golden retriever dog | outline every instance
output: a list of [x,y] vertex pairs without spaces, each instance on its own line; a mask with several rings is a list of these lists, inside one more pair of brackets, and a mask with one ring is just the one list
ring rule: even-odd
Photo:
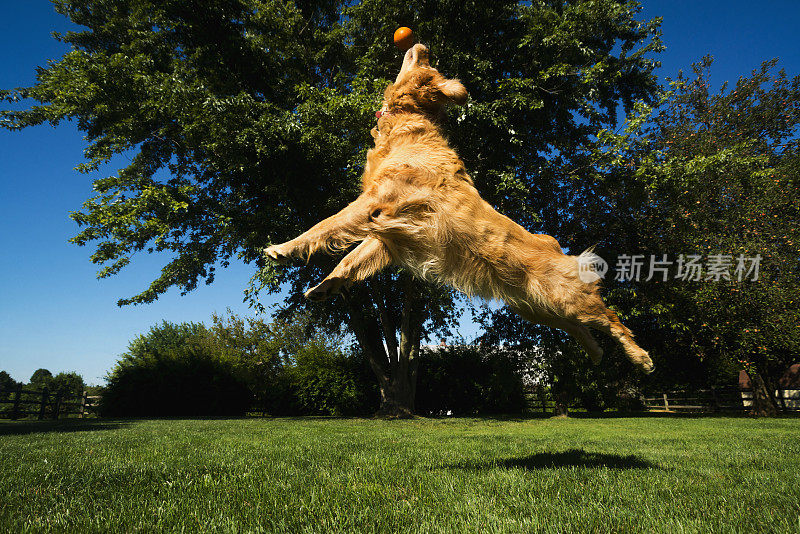
[[631,332],[602,301],[596,279],[586,284],[579,275],[580,260],[593,260],[590,252],[578,257],[564,254],[554,237],[531,233],[491,207],[479,194],[459,157],[448,145],[442,131],[442,113],[448,104],[464,105],[469,95],[459,80],[447,79],[430,65],[427,47],[417,44],[407,51],[396,81],[386,88],[376,127],[371,131],[376,144],[368,153],[363,176],[363,192],[354,202],[293,240],[266,248],[265,255],[276,261],[307,257],[319,251],[336,254],[359,242],[321,283],[304,294],[311,300],[325,300],[351,284],[363,280],[391,264],[401,265],[422,279],[446,283],[470,296],[502,300],[528,321],[564,330],[579,342],[594,362],[599,362],[603,352],[587,328],[599,329],[619,341],[629,359],[644,372],[652,372],[653,364],[647,353],[635,343]]

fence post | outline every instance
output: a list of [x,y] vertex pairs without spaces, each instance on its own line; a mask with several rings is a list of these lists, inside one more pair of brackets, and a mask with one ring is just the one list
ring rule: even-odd
[[783,389],[777,389],[776,391],[777,395],[776,395],[779,401],[779,407],[783,413],[787,412],[787,409],[785,399],[785,390]]
[[21,399],[21,395],[22,387],[23,386],[19,385],[15,393],[14,398],[14,402],[11,414],[11,420],[15,420],[19,418],[19,411]]
[[40,407],[38,419],[40,420],[44,419],[46,406],[49,399],[49,392],[47,387],[44,387],[41,393]]
[[712,400],[712,413],[716,413],[720,411],[717,395],[716,390],[714,386],[711,386]]
[[60,409],[61,407],[62,394],[59,390],[59,392],[57,392],[55,398],[55,402],[52,415],[52,418],[56,420],[59,418]]
[[667,397],[667,393],[663,393],[663,395],[664,407],[665,411],[669,411],[669,406]]
[[81,398],[79,417],[80,418],[84,418],[87,399],[87,391],[83,391]]

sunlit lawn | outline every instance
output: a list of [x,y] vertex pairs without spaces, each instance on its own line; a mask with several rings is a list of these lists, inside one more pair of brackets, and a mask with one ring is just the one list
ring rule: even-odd
[[610,418],[505,420],[468,419],[393,421],[353,419],[268,419],[22,422],[0,422],[0,526],[7,531],[91,531],[349,532],[531,532],[713,532],[800,532],[800,419],[757,420],[738,418]]

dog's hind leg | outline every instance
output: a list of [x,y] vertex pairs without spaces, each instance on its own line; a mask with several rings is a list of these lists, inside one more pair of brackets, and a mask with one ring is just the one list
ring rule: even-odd
[[305,297],[314,301],[320,301],[325,300],[340,291],[342,287],[347,287],[355,282],[364,280],[392,263],[392,258],[385,244],[376,237],[368,237],[341,260],[334,270],[318,285],[305,293]]
[[541,324],[562,330],[566,332],[574,338],[584,349],[594,364],[598,364],[601,360],[604,352],[587,328],[579,323],[564,318],[532,312],[518,307],[512,308],[525,319],[535,324]]
[[[582,314],[578,314],[576,318],[585,326],[597,329],[605,333],[615,339],[622,347],[630,361],[645,373],[651,373],[654,369],[654,365],[648,353],[636,344],[633,338],[633,333],[621,322],[616,313],[602,305],[602,307],[596,313]],[[602,301],[598,295],[597,299],[602,304]]]

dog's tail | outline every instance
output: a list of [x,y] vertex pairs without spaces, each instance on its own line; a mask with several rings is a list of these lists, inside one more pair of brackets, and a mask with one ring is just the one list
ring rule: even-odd
[[584,261],[588,261],[590,262],[600,257],[594,252],[598,244],[593,244],[582,252],[577,256],[579,259],[583,259]]

